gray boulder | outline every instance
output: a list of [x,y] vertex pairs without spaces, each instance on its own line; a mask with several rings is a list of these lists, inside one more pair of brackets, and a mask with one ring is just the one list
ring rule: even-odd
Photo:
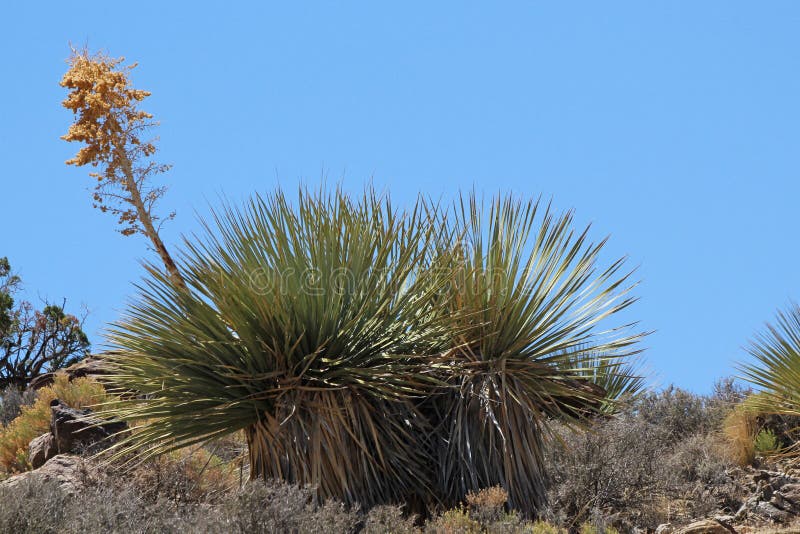
[[31,465],[35,470],[45,464],[50,459],[59,454],[54,435],[48,432],[32,440],[28,447],[28,458]]
[[58,484],[66,493],[73,494],[83,487],[84,481],[87,478],[84,476],[86,465],[83,459],[77,456],[62,454],[49,459],[46,463],[36,470],[22,473],[12,476],[4,481],[0,482],[0,488],[13,488],[27,480],[38,477],[46,481],[55,480]]
[[69,407],[56,398],[51,403],[51,409],[52,415],[50,427],[58,453],[74,452],[87,449],[99,450],[108,446],[113,442],[116,434],[127,429],[127,424],[122,421],[105,420],[94,415],[90,409],[77,410]]
[[56,398],[51,403],[51,413],[50,432],[42,435],[31,441],[28,448],[28,459],[34,469],[38,469],[52,458],[60,454],[79,452],[96,452],[109,446],[117,439],[117,434],[124,431],[128,428],[126,422],[108,420],[98,417],[89,409],[78,410],[71,408]]

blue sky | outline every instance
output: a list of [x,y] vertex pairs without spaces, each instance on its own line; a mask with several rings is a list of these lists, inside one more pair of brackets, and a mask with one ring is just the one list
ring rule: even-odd
[[8,3],[0,23],[0,43],[4,52],[0,90],[0,157],[3,162],[0,249],[24,279],[28,299],[67,300],[69,309],[88,306],[87,330],[99,349],[101,327],[118,316],[142,272],[139,261],[150,256],[143,238],[117,235],[113,219],[91,208],[87,171],[63,165],[78,147],[60,141],[72,118],[60,105],[65,93],[58,85],[71,42],[140,62],[133,76],[136,86],[154,92],[143,107],[160,119],[160,160],[175,164],[165,180],[170,189],[161,206],[178,214],[163,232],[168,245],[199,229],[196,217],[223,194],[234,201],[276,185],[317,184],[323,175],[356,191],[370,180],[402,204],[421,192],[446,198],[461,189],[551,197],[558,209],[575,208],[578,224],[592,223],[595,238],[611,235],[607,259],[628,254],[642,281],[629,317],[655,333],[647,339],[646,361],[655,384],[673,383],[699,392],[709,391],[716,378],[734,373],[733,363],[746,357],[741,347],[778,309],[800,296],[797,214],[800,123],[800,2],[693,2],[323,2],[193,3],[147,2],[86,2],[80,3]]

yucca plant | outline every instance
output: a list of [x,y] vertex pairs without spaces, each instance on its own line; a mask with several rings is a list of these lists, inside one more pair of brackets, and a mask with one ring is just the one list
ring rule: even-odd
[[111,449],[117,458],[134,452],[141,459],[243,430],[248,441],[251,478],[276,478],[313,486],[319,499],[332,497],[365,505],[416,500],[456,503],[470,492],[500,484],[509,494],[510,505],[531,512],[544,501],[542,450],[550,419],[576,424],[613,408],[614,399],[641,386],[627,358],[635,353],[639,334],[627,334],[626,325],[604,330],[609,318],[633,302],[622,259],[601,272],[595,268],[603,243],[592,244],[571,229],[572,214],[556,216],[536,203],[497,197],[486,214],[474,196],[461,201],[452,213],[442,213],[437,205],[421,201],[410,211],[396,211],[388,200],[369,190],[355,201],[339,190],[332,194],[302,190],[293,204],[279,191],[267,197],[256,197],[243,209],[224,207],[204,229],[206,237],[185,240],[179,263],[183,284],[152,267],[124,317],[110,329],[107,382],[124,400],[106,409],[106,414],[142,424]]
[[641,380],[632,373],[630,357],[637,353],[636,344],[642,334],[630,333],[630,325],[609,326],[609,319],[635,301],[629,294],[632,285],[620,259],[601,271],[596,264],[605,241],[595,244],[588,242],[588,228],[581,233],[572,229],[572,214],[555,215],[548,206],[497,196],[486,207],[474,194],[460,200],[447,217],[439,217],[437,224],[453,229],[448,234],[460,237],[457,243],[439,242],[449,295],[439,312],[452,317],[452,331],[457,333],[450,355],[448,386],[431,398],[427,415],[438,431],[434,449],[437,485],[448,502],[459,502],[470,492],[499,484],[508,492],[510,506],[531,513],[546,501],[543,450],[550,420],[556,419],[574,425],[607,410],[616,397],[641,387]]
[[432,310],[443,303],[442,276],[419,276],[418,267],[430,253],[437,229],[429,224],[429,211],[397,212],[388,200],[369,191],[355,201],[339,190],[332,194],[302,190],[293,204],[279,191],[267,197],[255,197],[244,209],[224,208],[205,227],[206,237],[186,239],[179,264],[185,287],[153,267],[123,319],[112,327],[107,339],[116,353],[108,358],[110,386],[128,393],[123,404],[106,413],[133,422],[145,422],[114,450],[117,456],[136,451],[140,459],[244,429],[248,440],[251,478],[275,478],[314,486],[319,499],[332,497],[365,505],[403,501],[430,490],[427,423],[416,404],[437,383],[437,355],[452,344],[448,319]]
[[[761,413],[800,416],[800,307],[793,302],[787,310],[778,312],[776,324],[767,324],[766,331],[756,335],[747,348],[748,353],[754,358],[754,362],[741,365],[744,377],[761,392],[748,398],[746,402],[749,408]],[[800,457],[800,449],[796,446],[787,451],[795,456]]]

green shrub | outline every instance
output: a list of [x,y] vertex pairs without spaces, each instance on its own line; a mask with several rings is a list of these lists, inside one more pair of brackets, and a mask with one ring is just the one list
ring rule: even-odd
[[482,534],[483,528],[480,522],[470,517],[468,512],[464,507],[459,507],[444,512],[438,515],[426,524],[425,532],[433,534]]
[[762,429],[757,435],[754,440],[754,447],[755,451],[763,455],[776,452],[779,448],[780,444],[776,435],[771,429]]

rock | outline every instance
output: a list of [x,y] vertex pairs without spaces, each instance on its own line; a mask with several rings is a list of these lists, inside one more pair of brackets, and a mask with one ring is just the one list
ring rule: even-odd
[[763,481],[768,482],[771,478],[771,473],[765,470],[761,470],[753,475],[752,474],[752,479],[754,483],[758,483]]
[[713,519],[705,519],[688,525],[676,531],[675,534],[734,534],[737,532],[730,526]]
[[73,452],[80,448],[104,448],[111,444],[114,435],[127,429],[127,424],[122,421],[105,420],[93,415],[91,409],[77,410],[69,407],[56,398],[51,403],[52,418],[50,426],[51,432],[55,439],[55,444],[59,453]]
[[750,508],[748,507],[748,503],[746,502],[741,505],[741,506],[734,515],[735,522],[736,521],[741,521],[746,518],[747,515]]
[[45,464],[49,460],[58,454],[58,450],[55,439],[52,433],[46,433],[32,440],[28,447],[28,458],[31,465],[35,470]]
[[89,356],[84,359],[72,365],[60,370],[53,372],[44,373],[36,377],[30,382],[29,387],[35,390],[51,385],[53,383],[56,372],[61,372],[66,373],[70,381],[76,378],[88,376],[101,376],[107,372],[103,367],[101,357],[95,356]]
[[786,523],[795,515],[787,511],[781,509],[769,502],[764,501],[758,503],[753,512],[766,519],[780,523]]
[[795,483],[791,483],[785,485],[780,488],[780,493],[783,500],[789,505],[796,509],[800,510],[800,484]]
[[666,524],[661,524],[656,528],[655,533],[656,534],[672,534],[674,529],[670,523],[664,523]]
[[56,398],[51,403],[51,414],[50,433],[39,436],[30,442],[28,449],[28,457],[32,467],[36,469],[46,465],[49,460],[60,454],[90,450],[96,451],[108,447],[115,439],[115,434],[128,429],[125,422],[106,420],[93,415],[90,409],[78,410],[69,407]]
[[13,488],[25,481],[33,477],[40,477],[45,480],[55,480],[64,491],[68,493],[73,494],[83,486],[84,475],[83,477],[84,467],[83,461],[79,456],[61,454],[49,459],[45,464],[38,469],[31,471],[15,475],[1,482],[0,483],[0,488]]
[[773,506],[783,510],[789,506],[789,502],[788,504],[780,491],[775,491],[769,501]]

